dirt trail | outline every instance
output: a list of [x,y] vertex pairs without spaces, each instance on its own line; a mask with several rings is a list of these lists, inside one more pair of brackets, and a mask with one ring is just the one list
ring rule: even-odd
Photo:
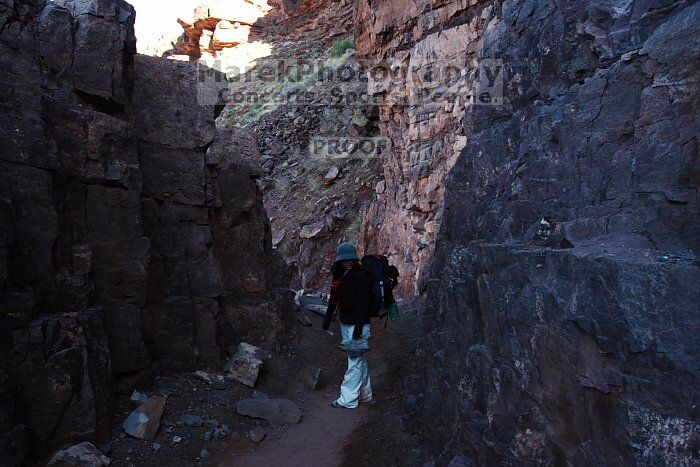
[[225,465],[245,467],[267,467],[281,465],[292,467],[307,467],[340,465],[344,449],[348,443],[353,432],[369,415],[366,406],[356,410],[341,410],[330,407],[329,396],[332,401],[332,395],[325,393],[315,395],[312,404],[308,406],[302,421],[297,425],[291,427],[276,439],[265,440],[252,451],[228,461],[222,460],[219,465]]
[[[314,327],[301,329],[292,359],[284,364],[288,368],[290,381],[296,376],[292,374],[306,366],[320,366],[326,374],[327,385],[324,389],[314,392],[300,393],[298,387],[289,386],[293,393],[286,396],[301,402],[303,413],[301,422],[296,425],[272,429],[264,441],[256,445],[244,438],[235,439],[215,460],[211,465],[228,466],[262,467],[283,466],[326,467],[330,466],[417,465],[416,443],[401,427],[401,417],[398,409],[404,369],[412,354],[415,320],[405,313],[405,320],[393,323],[385,330],[382,322],[373,323],[372,351],[368,355],[375,402],[353,410],[332,408],[330,402],[335,398],[346,366],[346,355],[338,349],[338,323],[332,325],[333,337],[320,330],[322,317],[310,315]],[[261,379],[260,387],[264,391],[267,382],[282,375],[274,369]]]

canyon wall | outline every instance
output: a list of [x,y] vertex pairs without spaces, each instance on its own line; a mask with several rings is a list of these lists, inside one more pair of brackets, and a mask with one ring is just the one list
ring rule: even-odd
[[[424,291],[434,250],[437,231],[441,221],[444,196],[444,179],[466,142],[461,120],[466,107],[472,103],[476,59],[484,30],[497,12],[492,5],[465,0],[458,1],[432,0],[426,2],[398,1],[385,2],[361,0],[357,8],[357,51],[368,69],[377,68],[388,73],[370,73],[368,87],[380,110],[382,135],[390,140],[391,152],[384,160],[384,182],[373,204],[366,213],[359,240],[368,251],[379,251],[390,256],[392,262],[400,268],[402,278],[400,286],[405,294],[418,294]],[[454,76],[449,73],[456,69],[467,72],[462,76]]]
[[196,68],[190,65],[135,55],[134,9],[124,1],[96,0],[4,1],[0,7],[0,74],[5,85],[0,102],[0,369],[0,464],[20,463],[30,447],[34,458],[75,441],[109,439],[113,401],[117,384],[124,389],[147,383],[151,370],[217,367],[228,346],[243,340],[274,350],[285,341],[290,316],[283,311],[291,296],[280,286],[284,281],[271,247],[270,230],[255,181],[260,173],[258,148],[250,137],[239,131],[216,131],[217,106],[198,101]]
[[[444,205],[434,204],[442,215],[429,279],[415,371],[408,381],[405,403],[426,443],[426,459],[444,466],[454,459],[468,465],[693,465],[698,462],[700,375],[698,368],[700,341],[700,217],[698,191],[700,180],[698,100],[700,60],[700,3],[691,1],[584,1],[512,0],[497,2],[422,2],[418,12],[413,2],[361,2],[360,23],[367,38],[360,49],[406,60],[427,40],[434,40],[466,25],[467,48],[453,52],[504,61],[503,105],[471,105],[451,122],[466,139],[463,150],[437,152],[436,171],[445,174]],[[397,229],[397,239],[379,234],[397,246],[408,242],[409,226],[401,221],[400,209],[415,195],[432,207],[430,198],[417,187],[430,184],[431,174],[420,182],[399,183],[416,153],[408,141],[386,168],[389,200],[379,233]],[[386,115],[386,131],[422,129],[405,123],[413,109]],[[427,122],[441,128],[442,120],[434,114]],[[411,264],[422,267],[421,257],[412,256]]]

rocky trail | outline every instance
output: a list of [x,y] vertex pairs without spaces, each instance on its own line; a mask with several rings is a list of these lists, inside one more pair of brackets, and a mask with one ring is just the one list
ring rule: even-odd
[[[283,431],[280,435],[253,447],[251,452],[236,456],[232,466],[262,466],[279,465],[281,458],[288,466],[373,466],[394,465],[409,466],[420,465],[420,448],[415,438],[407,433],[404,419],[398,406],[403,396],[403,379],[405,366],[415,352],[416,322],[415,309],[404,311],[403,321],[390,323],[390,328],[385,329],[383,323],[378,321],[373,327],[372,351],[368,357],[374,393],[374,402],[353,410],[332,408],[329,403],[336,398],[346,363],[345,354],[338,349],[337,326],[331,326],[336,335],[328,337],[318,332],[322,320],[312,316],[313,328],[304,328],[297,356],[307,364],[312,362],[323,367],[326,380],[325,389],[312,393],[301,422]],[[218,459],[220,466],[228,465],[225,454]]]
[[[167,399],[157,435],[145,442],[123,433],[121,423],[113,431],[122,434],[99,448],[110,456],[112,466],[147,465],[167,465],[268,466],[275,465],[296,466],[419,465],[419,444],[405,429],[405,420],[399,408],[403,393],[403,378],[407,364],[415,354],[416,310],[407,306],[400,321],[392,322],[385,328],[383,322],[375,322],[369,362],[375,396],[373,402],[354,410],[332,408],[330,404],[336,397],[347,364],[345,353],[338,348],[338,324],[334,322],[329,333],[321,329],[322,316],[303,311],[305,325],[298,324],[295,342],[286,353],[272,355],[264,364],[253,389],[227,378],[219,385],[208,384],[190,373],[157,378],[155,386],[141,396],[163,396]],[[267,421],[243,416],[236,412],[236,402],[250,398],[262,400],[280,398],[292,400],[301,409],[301,419],[296,423],[275,426]],[[128,394],[120,397],[116,420],[125,420],[136,404]],[[320,369],[320,378],[313,372]]]

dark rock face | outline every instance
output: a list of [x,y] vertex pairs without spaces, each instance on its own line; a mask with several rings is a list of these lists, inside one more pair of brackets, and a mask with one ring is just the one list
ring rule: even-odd
[[149,360],[137,326],[124,330],[125,342],[113,346],[120,360],[111,359],[107,339],[112,321],[120,317],[123,326],[140,322],[139,307],[145,298],[145,267],[149,246],[141,231],[140,200],[141,182],[135,142],[131,136],[131,125],[125,118],[133,87],[134,11],[126,2],[4,2],[0,7],[0,73],[6,88],[0,101],[0,280],[0,355],[3,371],[0,380],[0,463],[8,466],[22,461],[30,445],[35,456],[77,441],[110,436],[113,370],[146,366]]
[[150,242],[149,274],[147,297],[147,333],[160,360],[168,368],[190,367],[199,364],[214,366],[220,361],[219,348],[244,340],[272,349],[276,349],[286,333],[280,299],[270,290],[280,284],[272,251],[269,225],[262,206],[262,198],[255,181],[260,171],[257,147],[251,137],[238,129],[217,130],[214,123],[216,115],[214,107],[199,100],[197,75],[192,66],[185,63],[139,56],[136,60],[136,81],[134,95],[134,127],[144,188],[141,199],[144,230]]
[[80,439],[109,437],[111,428],[111,410],[112,398],[109,348],[100,317],[93,309],[86,312],[74,315],[47,316],[34,320],[27,329],[14,329],[12,339],[14,345],[10,363],[12,368],[11,377],[18,382],[20,389],[16,406],[30,430],[31,446],[41,446],[47,443],[56,447]]
[[415,412],[432,457],[444,466],[457,454],[484,465],[500,463],[519,465],[689,465],[697,463],[700,327],[700,241],[698,119],[700,4],[696,2],[613,2],[581,1],[559,4],[531,1],[492,2],[502,13],[485,31],[480,55],[486,58],[503,58],[505,69],[505,106],[471,106],[462,121],[469,142],[447,178],[444,216],[437,244],[415,377],[410,378],[407,404]]
[[187,65],[135,56],[134,9],[125,1],[93,0],[30,1],[0,3],[0,77],[5,85],[0,101],[0,448],[0,465],[20,463],[30,441],[36,457],[80,441],[101,442],[109,437],[115,376],[122,382],[152,368],[179,369],[219,365],[222,349],[243,339],[274,351],[284,340],[292,319],[282,310],[291,300],[287,291],[275,288],[282,283],[272,251],[269,227],[256,184],[259,154],[249,135],[234,131],[221,133],[215,128],[216,108],[198,100],[196,70]]

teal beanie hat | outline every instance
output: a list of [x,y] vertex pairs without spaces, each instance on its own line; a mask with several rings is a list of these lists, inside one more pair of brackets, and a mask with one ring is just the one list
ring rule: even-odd
[[349,260],[357,260],[359,259],[356,248],[354,244],[347,242],[343,242],[345,243],[340,244],[337,250],[337,254],[336,261]]

